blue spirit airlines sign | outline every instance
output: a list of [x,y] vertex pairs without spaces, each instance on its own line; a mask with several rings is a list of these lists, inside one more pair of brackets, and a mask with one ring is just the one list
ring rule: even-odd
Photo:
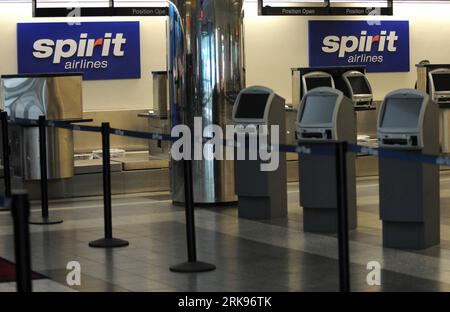
[[17,23],[18,69],[20,74],[27,74],[80,72],[84,73],[84,80],[129,79],[141,77],[140,60],[140,45],[139,22],[84,22],[79,24],[59,23]]
[[309,60],[310,66],[335,66],[362,65],[366,66],[368,72],[406,72],[410,71],[410,56],[409,21],[383,21],[379,22],[373,21],[309,21]]

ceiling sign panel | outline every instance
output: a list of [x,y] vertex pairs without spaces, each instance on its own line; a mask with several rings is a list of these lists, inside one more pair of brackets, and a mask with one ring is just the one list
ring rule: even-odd
[[33,17],[78,17],[101,16],[164,16],[168,15],[167,1],[145,0],[77,0],[33,0]]
[[337,16],[368,16],[393,15],[393,0],[368,0],[364,1],[322,0],[306,0],[302,1],[286,0],[258,0],[258,5],[259,15],[275,15],[298,16],[324,16],[328,15]]

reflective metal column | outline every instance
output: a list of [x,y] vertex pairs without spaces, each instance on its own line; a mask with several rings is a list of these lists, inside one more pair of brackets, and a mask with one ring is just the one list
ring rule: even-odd
[[[242,27],[242,0],[175,0],[170,7],[169,22],[170,28],[169,77],[171,126],[183,123],[194,129],[193,121],[195,117],[201,117],[203,128],[209,125],[214,124],[221,126],[224,131],[227,124],[231,124],[231,114],[234,102],[239,92],[245,86],[245,79],[242,52],[243,48]],[[235,193],[233,161],[203,160],[193,160],[194,200],[196,204],[216,204],[233,202],[237,200]],[[183,175],[182,162],[171,162],[172,199],[176,202],[183,202]]]

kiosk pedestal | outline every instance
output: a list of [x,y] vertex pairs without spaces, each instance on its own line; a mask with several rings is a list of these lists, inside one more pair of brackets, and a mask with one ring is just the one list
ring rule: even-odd
[[[336,160],[334,155],[327,156],[315,155],[301,155],[299,162],[300,192],[300,201],[303,208],[303,224],[305,232],[332,233],[336,233],[338,221],[337,202],[337,176]],[[355,181],[356,177],[355,168],[356,155],[353,153],[347,153],[347,177],[348,219],[349,229],[355,229],[357,225],[356,200],[356,188]],[[320,145],[323,147],[332,151],[335,147],[334,143]],[[312,145],[305,145],[305,147],[315,147]]]
[[261,171],[261,161],[257,160],[253,161],[249,160],[242,161],[236,161],[236,187],[238,195],[238,214],[240,218],[251,219],[268,219],[286,217],[287,213],[287,192],[286,169],[286,161],[280,161],[279,169],[271,172],[267,171]]
[[[438,166],[385,158],[380,158],[380,206],[381,218],[383,221],[383,244],[385,247],[405,249],[421,249],[429,247],[439,243],[440,239],[439,188],[439,170]],[[419,154],[421,153],[412,151],[411,154]]]

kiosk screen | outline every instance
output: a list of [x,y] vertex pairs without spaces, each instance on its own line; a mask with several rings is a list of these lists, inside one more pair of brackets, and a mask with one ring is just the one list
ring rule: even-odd
[[385,106],[381,126],[382,128],[401,129],[417,129],[420,114],[423,100],[422,98],[389,98],[385,104]]
[[306,78],[306,83],[308,91],[319,87],[333,87],[331,78],[329,77],[310,77]]
[[369,87],[366,79],[362,76],[356,76],[352,77],[348,77],[347,79],[349,80],[351,87],[353,91],[353,94],[357,95],[358,94],[370,94],[372,93]]
[[236,113],[235,118],[246,119],[263,119],[267,102],[269,97],[269,93],[245,93],[241,94]]
[[433,76],[433,80],[435,91],[439,91],[437,92],[444,91],[450,91],[450,73],[447,73],[443,74],[434,74]]
[[300,121],[302,125],[310,125],[310,126],[318,124],[328,124],[332,123],[335,107],[336,105],[337,95],[308,95],[305,102],[302,114],[301,121]]

